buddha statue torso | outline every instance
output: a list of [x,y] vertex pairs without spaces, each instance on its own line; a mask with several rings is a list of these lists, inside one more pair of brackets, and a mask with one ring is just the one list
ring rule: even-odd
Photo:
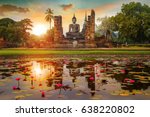
[[66,33],[66,37],[70,39],[73,39],[71,38],[75,39],[82,38],[82,34],[80,32],[80,25],[78,24],[76,24],[77,19],[76,18],[74,14],[74,17],[72,19],[72,24],[69,25],[69,32]]
[[76,33],[80,32],[80,25],[78,24],[70,24],[69,27],[69,32]]

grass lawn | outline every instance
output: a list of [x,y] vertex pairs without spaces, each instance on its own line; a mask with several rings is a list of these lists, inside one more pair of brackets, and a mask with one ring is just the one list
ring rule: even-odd
[[73,55],[77,54],[78,55],[95,54],[101,54],[99,55],[106,54],[134,54],[139,55],[137,54],[144,55],[150,55],[150,48],[113,48],[109,49],[111,48],[100,49],[96,49],[92,48],[94,49],[87,48],[89,49],[83,48],[85,49],[78,49],[80,48],[76,49],[24,49],[18,48],[20,49],[16,48],[14,49],[12,48],[8,49],[0,49],[0,54],[1,56],[6,55],[34,55],[47,54],[54,55],[52,54],[59,55]]

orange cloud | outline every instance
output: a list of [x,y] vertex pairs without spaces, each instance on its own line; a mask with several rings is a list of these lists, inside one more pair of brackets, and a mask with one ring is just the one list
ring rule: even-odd
[[59,6],[62,7],[64,11],[66,11],[72,8],[73,8],[73,4],[64,4]]
[[114,4],[110,3],[112,4],[106,4],[102,6],[100,6],[96,8],[95,9],[96,13],[97,11],[97,15],[99,15],[99,13],[105,13],[109,11],[110,12],[115,9],[119,7],[120,9],[120,5],[118,4]]
[[0,14],[2,17],[5,13],[10,12],[15,12],[24,13],[29,12],[29,9],[28,8],[24,8],[12,5],[6,4],[2,5],[0,7]]

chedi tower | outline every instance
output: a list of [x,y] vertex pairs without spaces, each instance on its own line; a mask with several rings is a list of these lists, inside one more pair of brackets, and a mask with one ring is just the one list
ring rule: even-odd
[[85,46],[88,47],[96,47],[95,40],[95,11],[93,10],[91,10],[91,15],[89,15],[87,21],[86,20],[85,33]]

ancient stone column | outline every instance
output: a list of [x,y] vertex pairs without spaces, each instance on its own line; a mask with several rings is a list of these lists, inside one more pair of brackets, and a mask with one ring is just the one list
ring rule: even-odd
[[85,46],[88,47],[96,47],[95,40],[95,11],[93,10],[91,10],[91,15],[88,16],[88,19],[85,32]]
[[61,40],[63,39],[63,34],[62,21],[62,16],[54,16],[54,43],[58,43],[62,41]]
[[91,22],[90,26],[91,25],[90,32],[91,36],[90,34],[91,40],[92,42],[95,38],[95,11],[93,9],[91,12],[91,20],[90,24]]

